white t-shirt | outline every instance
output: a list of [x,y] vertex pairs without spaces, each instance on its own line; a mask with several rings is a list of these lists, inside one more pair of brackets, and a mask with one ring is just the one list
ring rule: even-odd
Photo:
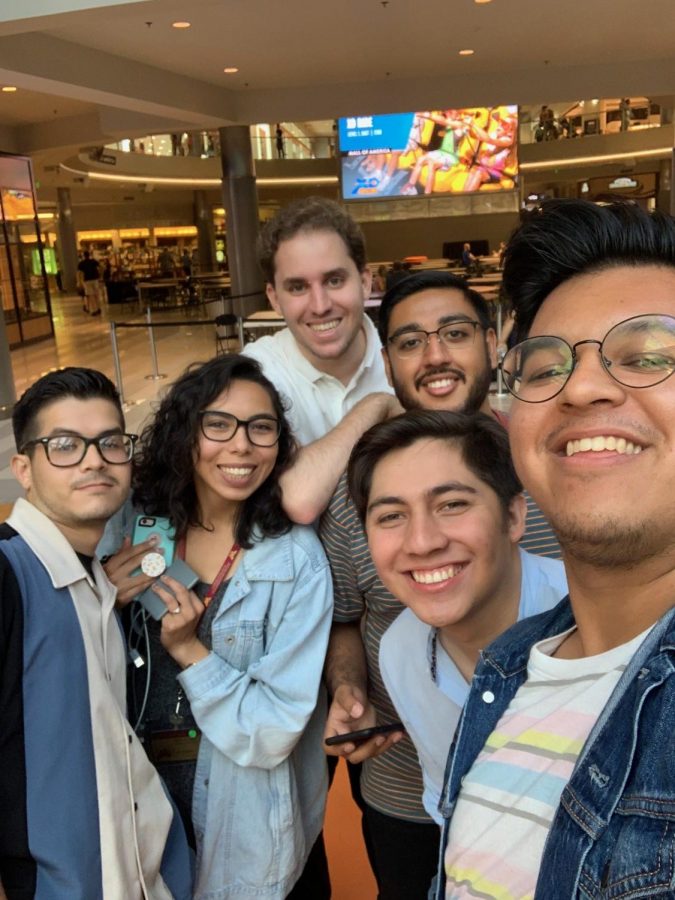
[[368,317],[364,315],[363,326],[366,337],[366,350],[361,364],[347,386],[338,379],[315,368],[300,351],[296,341],[287,327],[272,336],[266,336],[246,345],[243,352],[260,363],[265,373],[289,404],[288,417],[297,441],[303,445],[319,439],[335,427],[359,400],[374,392],[394,393],[387,380],[381,354],[381,344],[375,327]]
[[[423,774],[424,790],[422,799],[426,812],[439,824],[443,823],[438,810],[448,753],[469,689],[469,685],[435,636],[435,629],[419,620],[410,610],[405,610],[384,634],[380,646],[380,668],[387,691],[418,753]],[[568,593],[563,564],[559,561],[533,555],[520,550],[521,568],[521,593],[518,620],[551,609]],[[436,683],[431,676],[431,656],[434,642],[436,646]]]
[[545,843],[562,794],[590,732],[631,659],[651,629],[627,643],[599,655],[570,660],[553,658],[552,654],[573,629],[533,645],[529,655],[527,680],[521,685],[464,779],[451,824],[445,858],[447,900],[463,900],[468,897],[503,898],[533,898]]

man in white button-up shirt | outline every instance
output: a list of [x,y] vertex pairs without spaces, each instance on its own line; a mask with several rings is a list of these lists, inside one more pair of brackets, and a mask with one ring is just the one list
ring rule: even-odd
[[13,423],[17,449],[11,469],[27,495],[17,502],[7,523],[0,527],[0,747],[0,897],[63,900],[166,900],[191,897],[190,859],[182,825],[126,716],[126,652],[115,610],[115,591],[94,553],[108,518],[120,508],[128,493],[135,436],[126,434],[118,393],[107,377],[91,369],[70,368],[46,375],[27,390],[14,409]]
[[283,477],[284,505],[294,521],[310,523],[323,511],[345,466],[353,444],[367,428],[399,410],[386,377],[378,335],[370,319],[364,314],[364,303],[370,293],[372,277],[366,263],[365,241],[358,225],[336,202],[319,198],[309,198],[288,205],[264,227],[260,237],[259,256],[270,304],[284,317],[287,327],[273,336],[264,337],[246,346],[245,353],[260,362],[264,372],[289,403],[288,413],[295,435],[303,448],[293,468]]

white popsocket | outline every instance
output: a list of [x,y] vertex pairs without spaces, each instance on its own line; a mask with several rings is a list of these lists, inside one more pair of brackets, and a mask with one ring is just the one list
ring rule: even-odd
[[161,553],[155,552],[149,552],[142,558],[141,565],[141,569],[144,574],[153,577],[157,577],[163,574],[167,567],[164,557]]

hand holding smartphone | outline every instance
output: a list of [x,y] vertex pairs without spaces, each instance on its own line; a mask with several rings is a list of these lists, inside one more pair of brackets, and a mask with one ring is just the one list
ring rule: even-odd
[[406,727],[400,722],[394,722],[342,734],[334,735],[325,739],[325,745],[332,746],[347,743],[352,743],[359,744],[364,742],[375,736],[383,734],[385,735],[397,731],[404,732]]

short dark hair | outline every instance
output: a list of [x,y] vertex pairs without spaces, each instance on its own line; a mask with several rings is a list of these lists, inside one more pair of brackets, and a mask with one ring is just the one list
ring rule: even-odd
[[195,488],[193,454],[200,435],[200,413],[236,380],[244,380],[260,385],[268,393],[280,425],[277,459],[270,475],[242,505],[235,527],[236,541],[243,547],[250,547],[254,528],[263,536],[277,536],[288,531],[292,525],[282,508],[279,476],[291,465],[295,451],[295,444],[281,399],[273,384],[264,376],[258,363],[248,356],[232,355],[217,357],[205,363],[192,364],[173,385],[160,404],[153,421],[142,432],[139,451],[132,480],[134,505],[149,515],[168,517],[178,536],[184,534],[189,525],[201,525]]
[[421,439],[438,439],[458,447],[463,461],[469,470],[494,491],[506,515],[513,498],[522,492],[522,485],[513,467],[507,432],[494,418],[483,413],[465,413],[416,409],[374,426],[366,432],[356,444],[350,457],[347,474],[349,491],[361,520],[365,523],[374,468],[380,460],[393,451],[410,447]]
[[291,239],[301,232],[327,231],[336,233],[345,243],[348,253],[359,272],[365,271],[367,263],[365,240],[360,227],[342,207],[334,201],[318,197],[310,197],[295,201],[282,208],[275,216],[263,225],[258,240],[258,259],[266,283],[274,284],[275,274],[275,257],[281,243]]
[[449,272],[437,270],[431,270],[412,274],[397,282],[384,294],[378,313],[378,331],[382,345],[386,347],[391,315],[395,306],[413,294],[432,289],[454,289],[460,291],[467,301],[472,307],[481,326],[485,329],[492,328],[490,314],[487,304],[481,295],[469,287],[464,279]]
[[552,291],[567,280],[577,275],[619,266],[641,266],[650,265],[675,266],[675,219],[660,212],[649,213],[627,200],[602,206],[583,200],[553,200],[543,203],[541,209],[525,215],[521,224],[510,237],[504,254],[503,287],[515,311],[518,336],[522,339],[528,334],[538,309]]
[[112,381],[100,371],[82,367],[66,367],[43,376],[28,388],[14,406],[12,418],[13,432],[17,450],[21,452],[27,443],[38,436],[35,430],[38,415],[48,405],[64,398],[71,397],[81,400],[98,399],[108,400],[113,404],[119,415],[121,425],[124,427],[124,416],[118,391]]

